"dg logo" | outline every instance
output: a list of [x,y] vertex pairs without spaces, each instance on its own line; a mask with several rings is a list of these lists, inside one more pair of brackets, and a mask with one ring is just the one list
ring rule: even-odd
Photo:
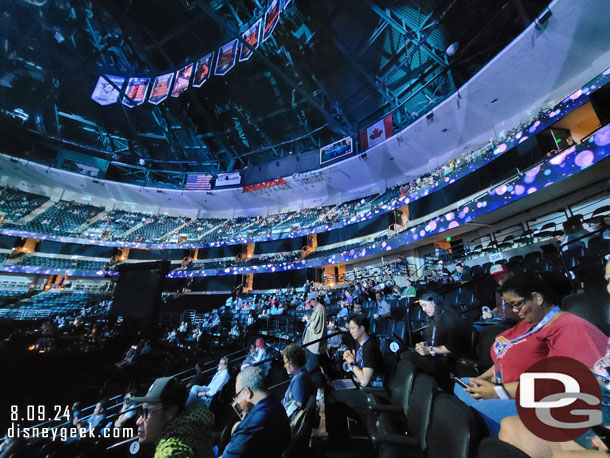
[[521,375],[516,398],[516,404],[519,416],[524,424],[533,434],[547,441],[562,442],[573,440],[585,433],[589,428],[600,424],[602,420],[601,405],[601,389],[593,373],[581,363],[571,358],[563,357],[550,357],[537,362]]

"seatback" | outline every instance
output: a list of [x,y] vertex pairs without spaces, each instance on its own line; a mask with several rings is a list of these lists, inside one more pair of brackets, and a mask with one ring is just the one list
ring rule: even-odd
[[610,296],[605,292],[592,291],[590,292],[566,296],[562,302],[564,310],[579,316],[590,322],[607,335],[610,333]]
[[491,358],[491,347],[495,341],[495,337],[502,332],[513,326],[505,323],[501,323],[493,326],[485,326],[480,329],[476,349],[476,353],[475,358],[479,361],[490,365],[494,363]]
[[543,260],[542,253],[538,251],[533,251],[535,252],[530,252],[525,255],[524,260],[525,271],[529,273],[537,273],[543,271],[545,266]]
[[302,457],[307,455],[307,451],[309,447],[309,443],[314,423],[314,417],[316,413],[316,406],[315,402],[316,398],[313,394],[308,401],[304,409],[304,413],[301,418],[296,430],[291,441],[287,446],[282,455],[283,458],[289,458]]
[[438,385],[434,378],[425,374],[418,374],[415,378],[412,391],[409,398],[407,420],[407,430],[410,435],[417,438],[422,450],[426,450],[426,439],[431,417],[434,399],[438,391]]
[[394,325],[393,334],[394,336],[399,338],[400,340],[404,342],[406,335],[406,325],[405,321],[396,321]]
[[430,427],[426,441],[427,445],[426,454],[427,458],[472,458],[476,455],[479,435],[476,427],[474,415],[470,408],[453,396],[446,394],[440,394],[435,398]]
[[414,366],[411,362],[400,360],[397,365],[390,386],[391,394],[390,392],[391,405],[402,405],[404,414],[407,415],[409,408],[409,398],[411,394],[416,371]]

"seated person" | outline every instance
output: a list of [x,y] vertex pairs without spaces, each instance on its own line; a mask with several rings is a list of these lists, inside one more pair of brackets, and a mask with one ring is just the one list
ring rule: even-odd
[[222,390],[230,378],[228,367],[229,361],[227,357],[224,357],[219,360],[218,369],[214,375],[209,385],[193,385],[190,390],[187,402],[188,407],[198,399],[201,399],[206,406],[209,406],[213,396]]
[[[345,351],[343,358],[350,365],[352,374],[357,384],[362,387],[372,386],[376,379],[383,371],[383,360],[378,343],[374,337],[369,336],[369,319],[362,315],[351,316],[348,322],[350,333],[354,341],[355,349]],[[366,393],[360,389],[344,390],[336,390],[328,389],[325,396],[326,414],[326,428],[329,439],[329,447],[334,448],[348,448],[350,438],[347,423],[347,417],[361,420],[367,409],[367,400]]]
[[377,309],[375,315],[374,313],[374,318],[390,318],[391,314],[391,308],[388,302],[383,298],[383,294],[380,292],[376,292],[375,296]]
[[89,430],[98,432],[109,427],[110,421],[107,417],[107,409],[112,405],[108,399],[104,399],[97,403],[95,407],[94,412],[86,419],[86,423],[85,427]]
[[242,420],[235,426],[230,440],[223,452],[222,457],[227,458],[244,457],[257,457],[280,458],[291,437],[289,421],[282,404],[268,394],[264,381],[264,372],[262,368],[250,366],[246,368],[239,373],[236,380],[236,395],[234,399],[234,404],[243,414]]
[[[482,314],[482,319],[485,320],[495,318],[509,322],[518,322],[519,318],[516,312],[513,311],[511,307],[508,307],[503,299],[501,294],[497,290],[496,295],[496,306],[491,312]],[[490,276],[499,288],[508,280],[514,276],[513,272],[508,269],[504,264],[494,264],[490,269]]]
[[205,366],[205,361],[201,360],[196,362],[194,369],[195,369],[195,373],[192,377],[187,384],[187,388],[191,389],[190,388],[195,385],[203,385],[207,377],[203,370]]
[[138,439],[141,445],[147,448],[154,448],[154,456],[178,456],[188,458],[213,458],[214,454],[211,442],[211,427],[214,422],[214,415],[205,407],[201,405],[189,409],[185,409],[187,394],[186,386],[173,377],[164,377],[158,379],[153,383],[145,396],[132,398],[132,402],[142,405],[137,422],[138,432]]
[[414,351],[408,351],[401,354],[401,359],[412,362],[418,371],[429,374],[437,378],[441,386],[450,386],[449,374],[454,371],[456,358],[463,357],[467,347],[467,339],[469,332],[469,328],[458,313],[446,305],[441,296],[433,292],[426,292],[421,295],[419,305],[427,316],[427,326],[424,332],[425,340],[416,344]]
[[290,382],[282,400],[282,403],[289,418],[296,411],[304,406],[312,395],[314,391],[311,376],[304,368],[306,361],[306,355],[303,348],[295,344],[289,344],[282,352],[284,363],[284,367],[287,373],[291,378]]
[[[509,443],[520,449],[532,458],[562,457],[597,456],[602,457],[607,455],[608,449],[590,428],[586,433],[572,441],[566,442],[550,442],[532,434],[525,426],[519,417],[513,416],[502,419],[499,439]],[[610,376],[608,370],[610,366],[610,340],[605,355],[595,363],[593,371],[599,381],[602,397],[602,424],[606,427],[610,426],[610,390],[606,387]]]
[[498,435],[500,422],[504,417],[517,415],[514,398],[516,394],[520,375],[536,362],[547,357],[562,356],[573,358],[590,368],[604,354],[608,338],[591,323],[571,313],[563,312],[553,304],[554,298],[552,291],[538,276],[526,274],[513,277],[505,282],[499,290],[504,300],[518,315],[521,320],[513,327],[499,334],[490,350],[494,365],[478,377],[467,380],[469,388],[465,390],[456,384],[454,390],[456,396],[479,412],[487,424],[492,435]]
[[119,416],[115,422],[114,427],[121,428],[133,426],[135,427],[137,418],[137,409],[134,408],[135,404],[132,400],[134,395],[131,393],[127,393],[124,397]]
[[262,361],[267,358],[264,339],[259,337],[255,340],[254,351],[251,351],[242,364],[240,370],[242,370],[249,366]]
[[[333,354],[342,344],[342,335],[338,334],[333,336],[328,339],[328,350]],[[330,319],[328,325],[328,335],[338,333],[340,330],[335,319]]]
[[462,262],[458,262],[455,266],[455,270],[453,273],[453,277],[456,281],[465,282],[472,280],[471,272],[469,267],[465,266]]
[[416,297],[417,293],[415,288],[412,284],[411,280],[407,278],[405,281],[405,286],[402,290],[400,295],[401,299],[403,297]]

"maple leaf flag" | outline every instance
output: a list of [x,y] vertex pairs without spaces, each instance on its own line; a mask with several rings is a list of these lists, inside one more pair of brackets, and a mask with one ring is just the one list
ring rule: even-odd
[[363,152],[382,142],[393,135],[392,115],[391,114],[377,122],[365,130],[360,131],[359,136],[359,151]]

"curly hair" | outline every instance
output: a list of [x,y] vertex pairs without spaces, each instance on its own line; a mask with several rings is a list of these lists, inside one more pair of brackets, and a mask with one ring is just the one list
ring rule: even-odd
[[289,344],[282,352],[283,356],[288,363],[300,368],[304,367],[306,363],[306,355],[304,350],[301,346],[294,344]]

